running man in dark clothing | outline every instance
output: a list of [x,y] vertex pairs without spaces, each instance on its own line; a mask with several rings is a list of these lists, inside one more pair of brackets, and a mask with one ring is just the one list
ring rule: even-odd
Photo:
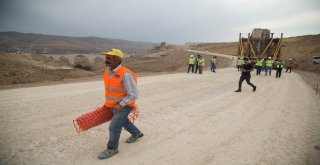
[[253,87],[253,92],[257,90],[256,89],[257,87],[250,82],[250,78],[251,78],[250,72],[253,71],[253,67],[252,64],[249,63],[249,59],[247,57],[243,59],[245,64],[243,64],[241,75],[239,82],[238,90],[234,91],[237,92],[241,92],[242,83],[245,79],[247,83],[247,84]]

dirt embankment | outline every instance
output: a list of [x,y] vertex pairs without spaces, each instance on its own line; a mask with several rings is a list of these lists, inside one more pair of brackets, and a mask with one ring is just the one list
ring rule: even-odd
[[[25,86],[34,86],[44,84],[50,84],[51,81],[54,84],[59,83],[79,81],[86,81],[89,79],[100,79],[106,68],[104,61],[103,56],[89,60],[93,56],[85,55],[80,55],[69,57],[67,55],[56,57],[53,55],[29,54],[22,55],[20,54],[1,54],[0,57],[0,89]],[[190,53],[186,52],[187,51],[177,49],[177,50],[163,52],[158,56],[144,56],[128,57],[123,59],[123,65],[135,72],[140,76],[155,75],[171,73],[184,72],[186,71],[188,60]],[[218,68],[228,67],[232,61],[222,58],[218,58]],[[210,68],[210,58],[213,56],[204,56],[206,60],[206,69]],[[79,80],[69,80],[76,78]]]
[[283,59],[293,58],[296,64],[297,69],[303,71],[311,72],[320,74],[320,64],[313,64],[312,62],[313,56],[319,56],[320,54],[320,34],[318,35],[310,35],[295,37],[285,38],[283,41],[282,54],[281,52]]
[[300,76],[301,74],[302,79],[314,90],[316,91],[319,96],[320,94],[320,73],[316,73],[305,71],[298,70],[294,71],[297,72]]
[[189,48],[192,49],[202,51],[206,51],[216,53],[232,55],[237,55],[237,51],[238,43],[236,42],[230,42],[228,43],[202,43],[193,45]]
[[77,69],[67,66],[62,66],[54,62],[53,59],[44,56],[38,55],[24,55],[4,54],[0,54],[0,85],[22,84],[39,82],[50,81],[55,81],[62,80],[65,78],[73,78],[93,76],[94,74],[85,70]]

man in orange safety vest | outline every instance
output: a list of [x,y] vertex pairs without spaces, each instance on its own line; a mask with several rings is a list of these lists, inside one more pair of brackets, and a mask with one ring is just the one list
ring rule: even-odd
[[123,54],[121,50],[116,49],[112,49],[112,51],[102,53],[105,57],[105,63],[108,68],[104,74],[105,96],[105,102],[104,106],[111,110],[113,114],[109,127],[109,140],[107,144],[107,148],[102,152],[98,155],[98,159],[105,159],[110,157],[118,153],[118,145],[121,132],[123,126],[131,135],[126,141],[126,143],[132,143],[144,135],[134,124],[129,121],[128,116],[130,112],[134,109],[136,105],[135,101],[137,97],[138,93],[137,86],[137,75],[125,67],[121,65]]

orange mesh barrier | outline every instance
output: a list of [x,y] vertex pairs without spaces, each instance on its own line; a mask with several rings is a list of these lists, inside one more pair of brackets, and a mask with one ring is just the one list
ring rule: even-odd
[[135,122],[138,117],[140,113],[140,108],[139,110],[138,106],[135,106],[133,110],[132,110],[129,115],[129,119],[133,124]]
[[[73,120],[73,123],[78,133],[85,131],[89,129],[107,122],[111,120],[113,116],[112,112],[107,108],[103,106],[103,107],[98,108],[95,110],[82,115]],[[130,112],[129,116],[129,120],[133,123],[135,122],[138,117],[140,113],[140,111],[138,107],[137,106]]]

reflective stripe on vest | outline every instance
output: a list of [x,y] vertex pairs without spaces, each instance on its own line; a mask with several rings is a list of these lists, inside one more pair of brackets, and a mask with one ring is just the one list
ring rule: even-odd
[[278,63],[277,68],[283,68],[283,65],[279,65]]
[[281,62],[277,64],[277,68],[283,68],[284,64],[285,63]]
[[116,88],[106,87],[105,89],[106,91],[115,92],[126,92],[126,89],[125,88],[117,89]]
[[[115,106],[118,105],[127,94],[127,92],[123,84],[122,83],[123,78],[126,73],[131,73],[133,76],[136,83],[137,83],[137,75],[128,69],[122,66],[121,66],[118,71],[117,71],[110,76],[109,71],[105,71],[104,75],[105,93],[105,106],[110,108]],[[135,101],[131,102],[132,103],[127,104],[127,106],[135,107]]]
[[108,97],[106,95],[105,99],[108,100],[115,101],[119,101],[120,102],[121,101],[123,97],[120,98]]

